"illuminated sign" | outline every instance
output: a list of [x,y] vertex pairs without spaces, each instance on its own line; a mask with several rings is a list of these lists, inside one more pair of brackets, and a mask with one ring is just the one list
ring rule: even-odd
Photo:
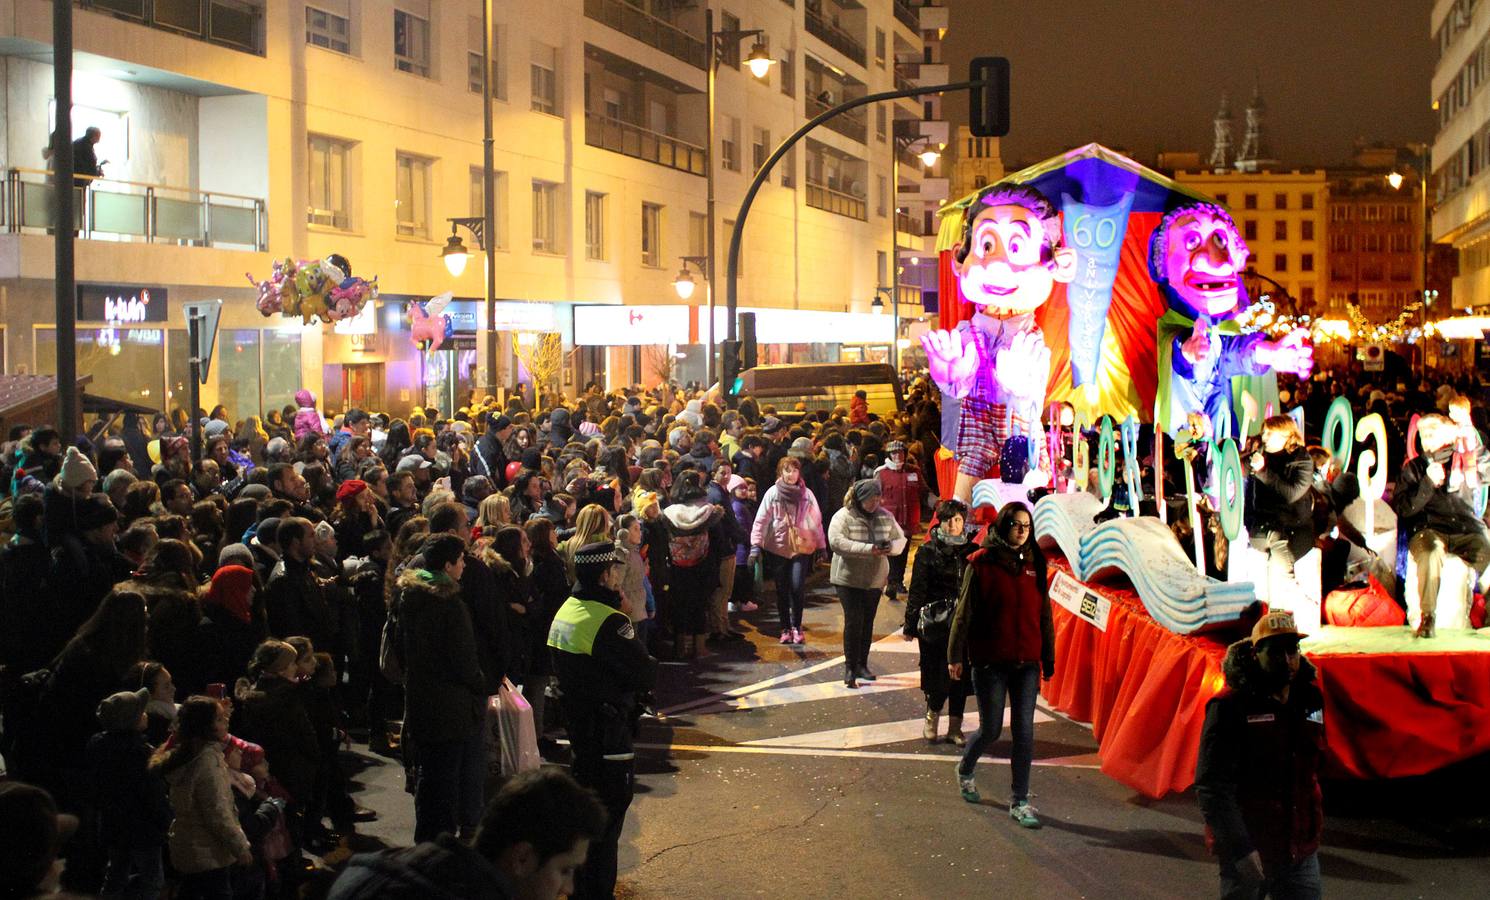
[[101,321],[116,325],[129,325],[150,322],[164,322],[168,320],[167,289],[162,287],[152,287],[120,285],[81,284],[76,287],[77,316],[80,321]]

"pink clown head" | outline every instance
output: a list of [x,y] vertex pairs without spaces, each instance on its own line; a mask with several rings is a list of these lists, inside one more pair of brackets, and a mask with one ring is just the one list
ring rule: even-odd
[[1165,288],[1170,307],[1193,318],[1204,316],[1213,321],[1231,318],[1246,308],[1248,301],[1242,278],[1250,251],[1232,218],[1223,207],[1211,203],[1195,202],[1182,205],[1167,213],[1153,234],[1150,250],[1150,268],[1154,280]]
[[1046,303],[1056,282],[1070,283],[1075,277],[1076,253],[1063,245],[1059,213],[1045,196],[1035,189],[1024,185],[995,185],[983,191],[968,208],[963,241],[955,251],[954,267],[963,297],[993,315],[1027,313]]

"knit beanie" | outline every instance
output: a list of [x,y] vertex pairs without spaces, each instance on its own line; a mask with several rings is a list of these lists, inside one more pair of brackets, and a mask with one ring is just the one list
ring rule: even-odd
[[150,701],[150,691],[146,688],[141,688],[135,691],[118,692],[103,699],[97,708],[96,715],[102,729],[106,731],[129,731],[134,729]]
[[58,477],[58,485],[68,492],[76,490],[86,481],[97,481],[97,473],[93,463],[75,447],[69,446],[67,450]]
[[882,496],[882,487],[877,479],[867,478],[855,482],[852,488],[852,493],[855,500],[861,506],[870,499]]
[[254,560],[251,549],[243,542],[224,545],[219,552],[218,563],[219,570],[225,567],[234,566],[242,566],[252,570],[254,566]]

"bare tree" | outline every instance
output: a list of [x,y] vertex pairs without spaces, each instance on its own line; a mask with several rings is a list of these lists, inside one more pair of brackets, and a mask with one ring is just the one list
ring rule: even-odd
[[677,364],[677,360],[669,345],[655,345],[646,347],[646,363],[656,374],[660,383],[671,383],[674,379]]
[[540,399],[557,385],[563,362],[562,336],[555,332],[526,332],[519,334],[514,346],[514,352],[533,380],[535,397]]

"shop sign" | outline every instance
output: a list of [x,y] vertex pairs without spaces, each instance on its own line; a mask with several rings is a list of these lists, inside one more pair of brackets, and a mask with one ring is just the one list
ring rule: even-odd
[[622,306],[598,305],[594,306],[575,306],[574,311],[574,345],[579,346],[641,346],[689,343],[691,306]]
[[1111,604],[1109,600],[1086,586],[1064,571],[1058,571],[1052,580],[1049,591],[1051,600],[1061,606],[1074,615],[1090,623],[1102,631],[1106,630]]
[[116,325],[130,325],[148,322],[163,322],[168,320],[167,288],[120,285],[80,284],[76,286],[76,313],[80,321],[101,321]]

